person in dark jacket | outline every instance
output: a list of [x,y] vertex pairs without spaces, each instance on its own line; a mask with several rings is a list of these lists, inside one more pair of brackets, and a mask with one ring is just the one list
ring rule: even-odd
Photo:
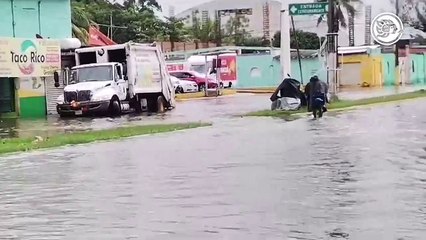
[[322,111],[324,112],[328,111],[327,110],[324,103],[328,102],[327,96],[328,90],[328,86],[325,82],[321,81],[316,75],[312,77],[311,77],[310,81],[305,87],[304,91],[307,98],[308,106],[308,111],[311,112],[316,108],[322,107]]

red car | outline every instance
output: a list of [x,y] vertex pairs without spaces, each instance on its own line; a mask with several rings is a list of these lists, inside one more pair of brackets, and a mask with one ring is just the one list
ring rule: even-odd
[[[195,71],[174,71],[169,73],[171,75],[182,80],[184,80],[193,81],[197,83],[199,90],[200,91],[204,89],[206,81],[206,76]],[[210,89],[217,88],[218,85],[217,85],[216,81],[212,79],[208,79],[208,88]]]

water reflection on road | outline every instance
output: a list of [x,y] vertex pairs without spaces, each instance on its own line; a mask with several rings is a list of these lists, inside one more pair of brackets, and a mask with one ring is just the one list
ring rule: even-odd
[[14,238],[19,239],[287,239],[352,239],[356,240],[375,239],[424,239],[426,231],[426,109],[424,101],[367,109],[327,117],[319,121],[305,119],[289,122],[275,119],[249,118],[223,118],[212,127],[181,132],[134,138],[122,141],[81,146],[34,154],[3,158],[0,165],[0,239]]
[[235,96],[226,96],[219,98],[215,98],[208,100],[199,100],[178,102],[176,109],[160,115],[146,115],[128,114],[117,118],[99,117],[96,118],[82,117],[66,119],[60,119],[57,115],[50,116],[46,119],[0,119],[0,138],[13,137],[22,137],[47,136],[63,132],[95,130],[113,128],[125,125],[134,124],[147,124],[170,123],[194,121],[210,121],[234,114],[267,109],[270,107],[269,96],[267,95],[239,94]]

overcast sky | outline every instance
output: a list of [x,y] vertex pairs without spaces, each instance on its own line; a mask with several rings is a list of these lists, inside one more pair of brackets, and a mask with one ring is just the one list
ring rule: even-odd
[[[157,0],[160,5],[162,6],[163,12],[164,15],[168,16],[170,6],[174,6],[175,8],[175,12],[176,14],[189,8],[202,3],[212,1],[210,0]],[[362,2],[371,4],[372,6],[373,15],[377,14],[384,11],[393,11],[392,5],[389,3],[393,0],[365,0]],[[285,0],[287,2],[313,2],[313,0],[291,0],[293,1]],[[122,2],[124,0],[115,0],[118,2]],[[114,0],[109,0],[112,1]],[[233,0],[228,0],[231,1]]]

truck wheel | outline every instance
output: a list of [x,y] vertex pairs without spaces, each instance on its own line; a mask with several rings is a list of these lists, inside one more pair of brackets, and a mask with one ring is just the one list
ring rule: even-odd
[[138,113],[138,114],[143,112],[142,103],[141,99],[136,99],[136,97],[133,101],[134,108],[136,113]]
[[160,113],[164,113],[165,111],[165,101],[163,97],[164,96],[158,96],[157,101],[157,112]]
[[155,97],[151,97],[147,99],[148,111],[152,113],[161,113],[165,112],[165,101],[163,97],[164,96],[158,96],[157,98]]
[[109,114],[111,114],[113,116],[117,116],[121,115],[121,107],[120,103],[118,99],[114,97],[115,98],[111,99],[109,109]]
[[178,93],[183,94],[184,92],[184,91],[183,87],[179,86],[179,88]]

